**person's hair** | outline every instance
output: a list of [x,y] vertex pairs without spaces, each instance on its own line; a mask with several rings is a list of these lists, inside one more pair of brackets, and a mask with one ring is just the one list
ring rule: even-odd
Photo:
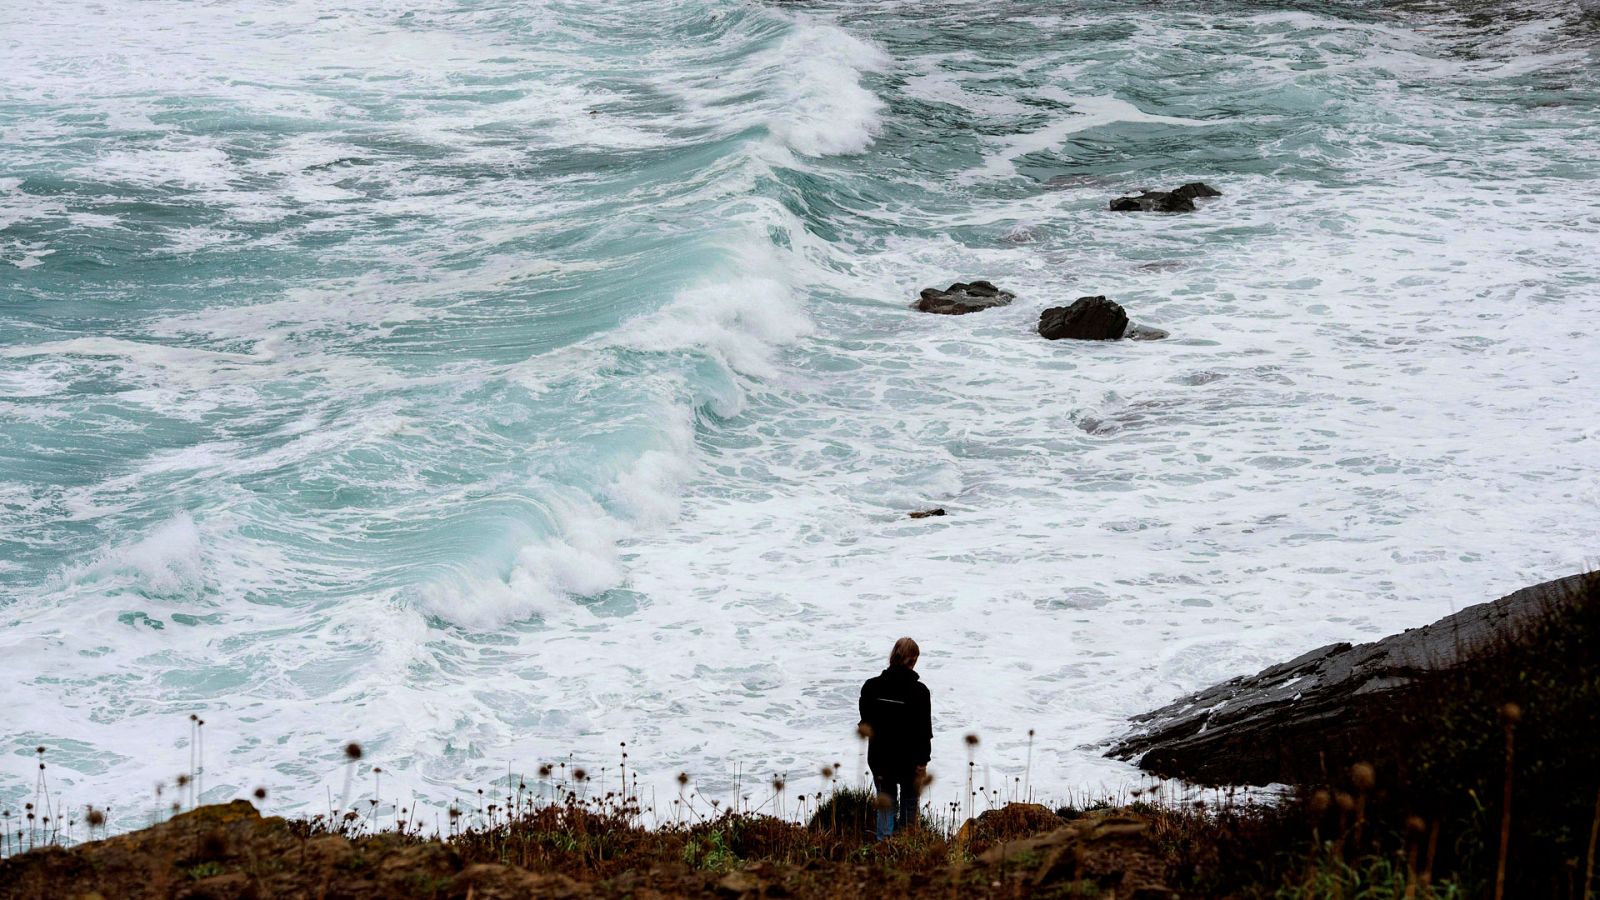
[[902,637],[894,644],[889,661],[891,667],[913,667],[920,655],[920,649],[916,641],[909,637]]

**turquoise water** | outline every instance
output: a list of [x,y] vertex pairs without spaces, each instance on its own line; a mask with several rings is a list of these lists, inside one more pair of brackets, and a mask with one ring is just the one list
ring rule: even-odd
[[[207,717],[207,797],[221,800],[265,783],[286,806],[320,802],[345,739],[363,740],[396,794],[438,801],[567,754],[607,762],[621,739],[664,786],[680,768],[720,791],[736,768],[804,780],[823,763],[853,758],[854,690],[901,632],[920,638],[942,733],[934,768],[958,779],[966,729],[985,733],[985,777],[1004,785],[1020,771],[1027,728],[1042,735],[1031,778],[1042,791],[1121,783],[1132,775],[1094,751],[1129,714],[1325,641],[1368,638],[1593,562],[1600,525],[1593,323],[1600,312],[1600,130],[1594,20],[1562,2],[1467,10],[1438,4],[516,3],[23,3],[0,14],[0,673],[12,687],[0,802],[33,794],[32,747],[47,744],[63,794],[137,804],[188,765],[188,714]],[[1031,334],[1040,309],[1103,292],[1173,336],[1167,342],[1061,346]],[[916,289],[975,277],[1017,292],[1013,306],[953,320],[909,312]],[[1109,214],[1111,196],[1202,179],[1225,192],[1185,217]],[[953,515],[912,522],[903,513],[935,504]]]

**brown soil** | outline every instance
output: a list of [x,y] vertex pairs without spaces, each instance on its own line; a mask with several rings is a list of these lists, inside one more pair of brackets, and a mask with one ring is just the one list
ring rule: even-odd
[[[1046,897],[1156,898],[1177,896],[1165,887],[1166,867],[1146,819],[1125,810],[1105,810],[1068,822],[1041,807],[1017,807],[975,823],[954,839],[913,835],[877,846],[859,846],[835,860],[788,852],[778,859],[725,858],[715,867],[694,867],[658,852],[640,852],[635,866],[625,850],[602,865],[576,865],[551,857],[529,857],[529,867],[482,861],[483,839],[442,841],[392,833],[355,837],[310,834],[305,824],[264,817],[243,800],[194,810],[144,830],[68,848],[46,847],[0,861],[0,900],[68,897],[78,900],[241,900],[282,897],[315,900],[558,898],[601,897],[712,897],[734,900],[765,898]],[[660,833],[634,829],[635,846],[667,847]],[[691,832],[681,832],[684,843],[695,839]]]

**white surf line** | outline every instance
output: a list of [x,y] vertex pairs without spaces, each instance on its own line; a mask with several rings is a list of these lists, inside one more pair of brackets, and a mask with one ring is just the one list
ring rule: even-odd
[[83,337],[45,343],[0,349],[0,356],[14,358],[63,355],[93,357],[112,357],[159,367],[181,364],[201,364],[230,363],[244,365],[252,365],[271,361],[275,356],[269,352],[258,354],[245,354],[165,345],[108,337]]

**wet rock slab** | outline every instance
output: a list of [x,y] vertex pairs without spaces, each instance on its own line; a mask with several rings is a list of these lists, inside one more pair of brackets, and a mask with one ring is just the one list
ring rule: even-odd
[[1425,676],[1447,670],[1493,642],[1515,638],[1522,625],[1577,595],[1588,575],[1574,575],[1521,590],[1493,602],[1475,605],[1428,625],[1365,644],[1335,643],[1250,675],[1229,680],[1132,719],[1134,730],[1116,742],[1106,755],[1135,761],[1148,772],[1204,784],[1254,784],[1287,783],[1318,778],[1323,761],[1341,754],[1360,756],[1360,734],[1382,725],[1388,709],[1384,696]]

